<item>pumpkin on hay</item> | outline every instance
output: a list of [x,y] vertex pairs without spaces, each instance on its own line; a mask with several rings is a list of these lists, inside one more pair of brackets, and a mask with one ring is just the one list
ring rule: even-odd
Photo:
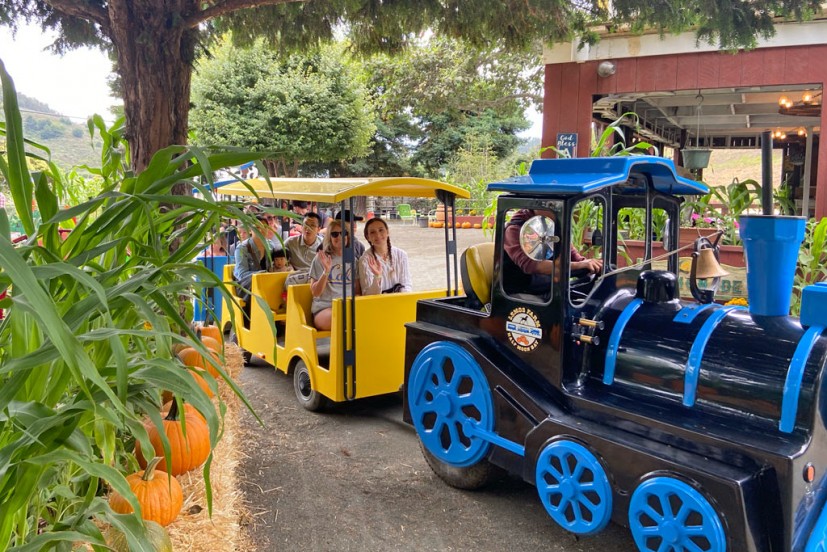
[[[144,521],[146,532],[146,542],[150,545],[151,549],[157,552],[173,552],[173,545],[169,534],[165,528],[159,524],[153,521]],[[104,536],[107,546],[116,552],[130,552],[130,548],[126,537],[124,533],[115,527],[111,527],[105,531]]]
[[[141,508],[142,518],[146,521],[153,521],[165,527],[174,520],[180,512],[183,504],[183,494],[181,486],[175,477],[155,468],[163,458],[156,457],[147,465],[146,469],[129,475],[125,479],[135,495]],[[109,496],[109,504],[114,512],[124,514],[134,513],[130,503],[114,489]]]
[[[185,407],[186,437],[184,434],[183,425],[180,419],[177,402],[173,401],[167,414],[163,421],[164,431],[169,441],[171,467],[167,471],[165,458],[160,457],[159,468],[174,475],[180,475],[200,466],[206,461],[210,453],[209,429],[203,416],[196,411],[192,412]],[[147,432],[156,454],[162,454],[164,450],[160,433],[157,427],[152,424],[146,424]],[[139,441],[136,441],[135,453],[139,463],[143,467],[147,466]]]
[[[184,365],[192,367],[206,370],[214,377],[219,378],[219,372],[199,351],[192,347],[188,347],[178,352],[177,356]],[[212,357],[217,363],[221,361],[215,351],[209,351]]]
[[[202,413],[193,405],[190,403],[184,403],[184,409],[187,421],[190,415],[196,416],[203,420],[206,425],[206,420]],[[162,407],[161,412],[162,417],[166,417],[171,409],[173,404],[175,403],[173,396],[170,400],[165,402]]]
[[202,336],[201,341],[207,349],[211,351],[219,354],[223,352],[223,345],[217,340],[209,336]]
[[215,340],[219,343],[220,348],[223,348],[223,334],[218,326],[214,325],[200,325],[196,327],[196,331],[199,332],[203,342],[203,337],[209,337]]
[[201,368],[191,367],[192,369],[187,371],[190,375],[194,379],[196,383],[204,392],[210,399],[215,395],[213,391],[209,385],[203,374],[208,373]]

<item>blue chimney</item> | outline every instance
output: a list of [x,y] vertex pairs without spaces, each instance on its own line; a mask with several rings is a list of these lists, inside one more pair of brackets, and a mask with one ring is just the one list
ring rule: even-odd
[[747,269],[747,287],[750,311],[752,315],[775,316],[788,316],[799,248],[804,236],[806,219],[802,217],[763,215],[745,215],[740,218],[740,236],[744,244]]

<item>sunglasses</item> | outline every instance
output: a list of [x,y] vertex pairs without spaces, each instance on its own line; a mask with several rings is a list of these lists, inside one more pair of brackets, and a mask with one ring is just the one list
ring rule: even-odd
[[332,231],[331,230],[330,235],[333,238],[337,238],[341,236],[343,232],[339,231]]

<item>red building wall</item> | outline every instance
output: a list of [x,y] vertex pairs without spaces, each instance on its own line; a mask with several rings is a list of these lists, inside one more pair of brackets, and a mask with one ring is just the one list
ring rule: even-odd
[[[593,96],[614,93],[649,92],[751,86],[793,84],[815,84],[827,90],[827,44],[807,46],[760,49],[734,54],[715,52],[703,52],[672,55],[617,59],[615,75],[601,79],[597,75],[598,61],[545,65],[544,120],[542,146],[555,145],[557,133],[577,132],[579,137],[577,154],[581,157],[588,156]],[[814,173],[817,167],[816,217],[827,217],[827,142],[822,133],[816,158],[813,164]],[[827,110],[822,109],[821,130],[827,128]]]

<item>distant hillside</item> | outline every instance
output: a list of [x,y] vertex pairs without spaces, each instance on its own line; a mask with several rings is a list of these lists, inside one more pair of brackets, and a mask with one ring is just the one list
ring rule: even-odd
[[[23,123],[24,135],[27,139],[36,142],[49,148],[52,160],[63,169],[68,169],[74,166],[86,164],[93,166],[100,164],[100,140],[96,139],[93,147],[85,124],[74,123],[51,108],[47,104],[18,92],[18,102]],[[0,121],[4,116],[0,111]]]
[[[760,183],[762,179],[761,158],[761,153],[760,149],[745,150],[735,149],[728,150],[714,149],[710,160],[709,167],[704,170],[704,181],[711,186],[729,185],[735,177],[740,181],[752,179]],[[772,175],[774,187],[778,187],[781,183],[781,150],[776,148],[773,152],[773,164]]]

